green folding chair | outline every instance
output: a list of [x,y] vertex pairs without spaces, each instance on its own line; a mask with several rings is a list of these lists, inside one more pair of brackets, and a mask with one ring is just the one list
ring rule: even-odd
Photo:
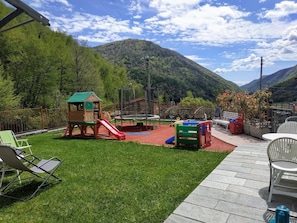
[[[0,131],[0,143],[5,145],[9,145],[17,149],[23,150],[26,152],[30,151],[30,154],[33,154],[31,149],[31,145],[29,144],[28,139],[19,139],[17,138],[12,130],[2,130],[4,131]],[[29,151],[26,151],[27,150]]]

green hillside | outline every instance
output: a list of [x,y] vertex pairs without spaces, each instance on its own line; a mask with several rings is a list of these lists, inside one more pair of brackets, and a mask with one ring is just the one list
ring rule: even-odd
[[[289,102],[296,101],[297,97],[297,64],[296,66],[280,70],[270,75],[263,76],[262,81],[262,86],[264,87],[268,87],[272,94],[271,100],[274,102]],[[259,89],[260,83],[260,78],[240,87],[244,90],[246,90],[249,92],[253,92]]]
[[[126,40],[107,44],[92,48],[88,46],[87,42],[78,41],[65,33],[57,31],[52,31],[49,27],[45,27],[37,22],[32,22],[0,34],[0,84],[2,89],[0,93],[1,99],[0,110],[19,108],[34,108],[38,107],[49,108],[63,107],[66,99],[76,91],[93,91],[108,104],[114,102],[116,90],[132,86],[138,96],[144,96],[144,91],[148,82],[147,69],[151,75],[151,86],[166,103],[172,100],[178,102],[190,92],[195,97],[200,97],[204,99],[214,101],[217,95],[226,89],[241,90],[238,86],[172,50],[165,49],[151,42],[140,40]],[[21,14],[10,22],[9,27],[27,21],[29,17],[25,14]],[[7,16],[13,9],[6,6],[0,0],[0,18]],[[148,68],[146,59],[148,55],[150,59]]]
[[[291,78],[297,76],[297,66],[293,66],[295,67],[292,67],[280,70],[270,75],[266,75],[262,77],[262,86],[265,87],[271,87],[282,82],[290,81]],[[251,92],[253,92],[259,89],[260,83],[260,79],[257,79],[245,85],[241,86],[242,89]]]
[[149,67],[148,71],[150,74],[152,87],[158,90],[160,94],[171,100],[179,101],[181,98],[186,96],[187,91],[191,91],[194,96],[203,98],[209,100],[214,101],[218,93],[222,93],[226,89],[231,89],[236,91],[240,91],[240,88],[235,84],[222,78],[218,75],[194,62],[174,51],[160,47],[152,42],[142,40],[128,39],[127,40],[119,41],[106,44],[95,47],[93,49],[109,61],[119,66],[125,66],[128,72],[129,78],[136,81],[144,86],[147,86],[147,60],[149,63]]
[[[0,110],[19,108],[34,108],[39,107],[50,108],[63,107],[67,98],[75,92],[80,91],[94,91],[99,96],[104,99],[104,103],[113,101],[114,97],[114,89],[122,88],[127,82],[127,75],[125,69],[114,65],[107,61],[87,46],[87,43],[79,42],[72,37],[62,32],[52,30],[43,26],[37,22],[32,22],[0,34],[0,84],[1,88],[0,95],[1,101],[0,106]],[[6,27],[10,27],[28,21],[29,17],[25,14],[21,14],[10,22]],[[8,15],[13,9],[6,7],[0,0],[0,17],[1,19]]]

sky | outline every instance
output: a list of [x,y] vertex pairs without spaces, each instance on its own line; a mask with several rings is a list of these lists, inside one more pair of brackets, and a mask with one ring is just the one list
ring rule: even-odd
[[179,0],[22,0],[28,5],[49,19],[52,30],[64,32],[85,43],[91,47],[131,38],[151,41],[161,46],[175,51],[223,77],[239,85],[243,85],[260,78],[261,62],[261,56],[263,60],[262,75],[269,75],[280,70],[297,65],[297,2],[290,0]]

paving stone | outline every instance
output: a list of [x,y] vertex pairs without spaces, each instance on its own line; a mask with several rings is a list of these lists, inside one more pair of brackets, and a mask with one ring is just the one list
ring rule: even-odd
[[266,160],[260,161],[258,160],[254,163],[258,165],[263,165],[268,167],[269,163],[267,159],[267,162]]
[[241,193],[235,203],[246,206],[260,209],[265,210],[266,210],[268,206],[267,204],[267,200],[262,198],[263,197],[258,197],[242,194]]
[[237,173],[237,171],[231,171],[218,169],[214,169],[216,170],[212,171],[213,174],[219,174],[225,176],[233,176],[234,177]]
[[239,163],[237,159],[237,161],[229,159],[230,160],[225,160],[219,164],[221,165],[225,165],[225,166],[227,165],[230,166],[228,165],[233,166],[240,166],[244,163]]
[[268,165],[256,164],[256,162],[252,162],[254,163],[245,163],[241,166],[248,168],[256,169],[265,171],[269,171]]
[[204,180],[209,181],[211,181],[224,183],[236,185],[244,185],[246,181],[245,179],[235,178],[237,177],[224,176],[217,174],[211,174]]
[[227,165],[221,164],[216,168],[220,170],[225,170],[234,171],[242,173],[250,173],[252,169],[250,168],[242,167],[239,165],[235,166],[237,165]]
[[200,221],[208,223],[225,223],[227,220],[229,216],[228,212],[221,211],[209,208],[207,208],[183,202],[182,204],[178,206],[176,210],[175,209],[174,214],[182,216],[186,216],[188,218],[198,221]]
[[218,201],[217,199],[212,198],[192,193],[183,201],[185,202],[193,204],[200,206],[211,208],[213,208],[217,205]]
[[201,183],[200,184],[201,186],[205,186],[206,187],[219,189],[224,190],[226,190],[229,185],[229,184],[218,182],[206,180],[205,180]]
[[229,191],[234,192],[239,194],[243,194],[250,195],[256,197],[260,197],[259,190],[260,189],[253,188],[249,188],[244,186],[234,185],[228,185],[230,186],[226,189]]
[[231,202],[235,202],[238,199],[239,195],[240,194],[236,193],[230,191],[222,190],[214,188],[211,188],[203,186],[198,186],[193,192],[193,193],[201,196],[205,196],[210,198],[214,198],[214,199],[227,201]]
[[238,173],[236,176],[236,177],[245,179],[249,180],[247,179],[258,181],[265,182],[269,182],[269,174],[268,176],[266,175],[257,175],[249,173]]
[[260,188],[266,188],[266,186],[268,190],[269,182],[270,181],[265,182],[261,181],[250,180],[246,180],[246,182],[244,186],[251,188],[259,189]]
[[201,221],[198,221],[184,217],[185,216],[180,216],[175,214],[171,214],[164,222],[165,223],[201,223]]
[[240,162],[242,165],[246,163],[250,163],[254,164],[255,163],[255,159],[249,159],[243,158],[242,156],[239,158],[235,158],[229,159],[226,161],[230,162],[230,161],[238,164],[236,164],[237,166]]
[[252,170],[251,173],[252,174],[265,176],[269,176],[270,174],[270,173],[269,169],[256,169],[256,168]]
[[243,217],[235,215],[230,215],[229,220],[228,218],[227,223],[262,223],[266,221],[262,220],[264,221],[259,221],[251,218]]
[[236,203],[233,203],[222,201],[221,200],[216,208],[216,210],[224,211],[223,212],[239,216],[244,217],[250,218],[260,221],[264,220],[263,219],[263,215],[265,211],[262,210],[262,209],[250,207],[244,205],[240,205]]

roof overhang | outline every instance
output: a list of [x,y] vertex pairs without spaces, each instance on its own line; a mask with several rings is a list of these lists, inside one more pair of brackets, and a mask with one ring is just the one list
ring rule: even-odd
[[[20,26],[31,22],[36,21],[44,25],[45,26],[50,26],[49,20],[45,17],[21,1],[19,0],[4,0],[15,7],[16,9],[12,12],[2,19],[0,21],[0,33],[7,31]],[[13,19],[20,15],[20,14],[24,13],[31,17],[31,19],[27,21],[21,23],[10,27],[3,30],[1,30],[2,28],[3,27]]]

